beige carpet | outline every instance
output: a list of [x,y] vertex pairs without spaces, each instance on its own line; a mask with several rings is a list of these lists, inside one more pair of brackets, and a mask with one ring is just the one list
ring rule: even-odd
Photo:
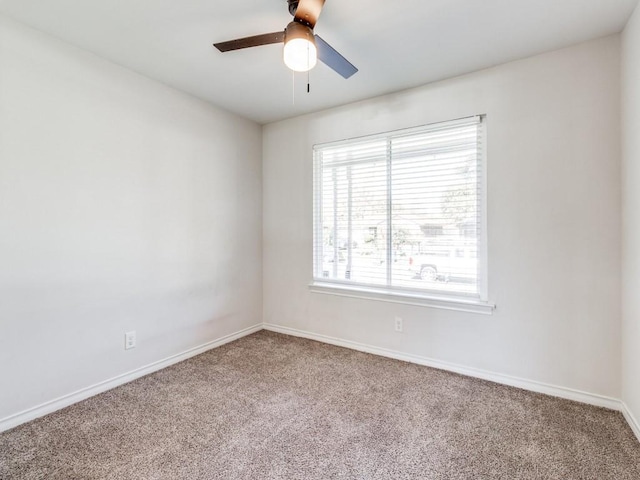
[[466,479],[555,479],[640,480],[640,445],[619,413],[423,367],[273,333],[260,332],[4,433],[0,435],[0,479]]

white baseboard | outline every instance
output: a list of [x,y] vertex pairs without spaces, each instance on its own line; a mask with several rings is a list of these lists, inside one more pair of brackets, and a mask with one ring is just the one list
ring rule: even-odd
[[131,381],[182,361],[243,337],[262,330],[262,325],[258,324],[193,348],[109,379],[23,411],[0,420],[0,432],[5,431],[73,404]]
[[622,402],[622,413],[633,432],[638,440],[640,442],[640,424],[629,409],[626,403]]
[[620,400],[605,396],[585,392],[573,389],[520,378],[445,362],[429,358],[404,353],[314,333],[271,324],[264,324],[264,329],[275,332],[309,339],[372,354],[408,362],[457,373],[535,392],[549,395],[609,409],[624,412],[623,405]]

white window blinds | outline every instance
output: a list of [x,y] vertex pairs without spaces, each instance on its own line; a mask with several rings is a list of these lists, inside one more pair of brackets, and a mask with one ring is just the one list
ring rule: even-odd
[[449,122],[329,144],[314,147],[314,278],[316,282],[407,291],[485,298],[486,273],[484,204],[485,196],[483,152],[484,132],[484,117],[478,116]]

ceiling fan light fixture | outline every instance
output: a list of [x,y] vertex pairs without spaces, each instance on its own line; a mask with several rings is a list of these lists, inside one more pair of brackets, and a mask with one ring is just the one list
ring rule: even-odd
[[213,43],[220,52],[226,52],[269,44],[284,43],[283,58],[285,65],[293,71],[304,72],[313,68],[319,60],[344,78],[349,78],[359,70],[319,36],[314,34],[314,29],[326,0],[288,0],[289,12],[295,18],[282,30],[223,42]]
[[317,64],[317,52],[314,35],[311,28],[298,22],[293,21],[286,27],[285,34],[283,56],[285,65],[293,71],[304,72],[312,69]]

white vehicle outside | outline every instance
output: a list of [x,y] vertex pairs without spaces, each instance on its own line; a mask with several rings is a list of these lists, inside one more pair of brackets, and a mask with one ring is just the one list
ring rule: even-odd
[[475,282],[477,269],[477,248],[470,246],[453,246],[451,247],[428,247],[424,252],[411,255],[408,260],[409,264],[409,268],[415,278],[419,278],[428,281],[434,281],[438,280],[447,282],[451,281],[460,282]]

